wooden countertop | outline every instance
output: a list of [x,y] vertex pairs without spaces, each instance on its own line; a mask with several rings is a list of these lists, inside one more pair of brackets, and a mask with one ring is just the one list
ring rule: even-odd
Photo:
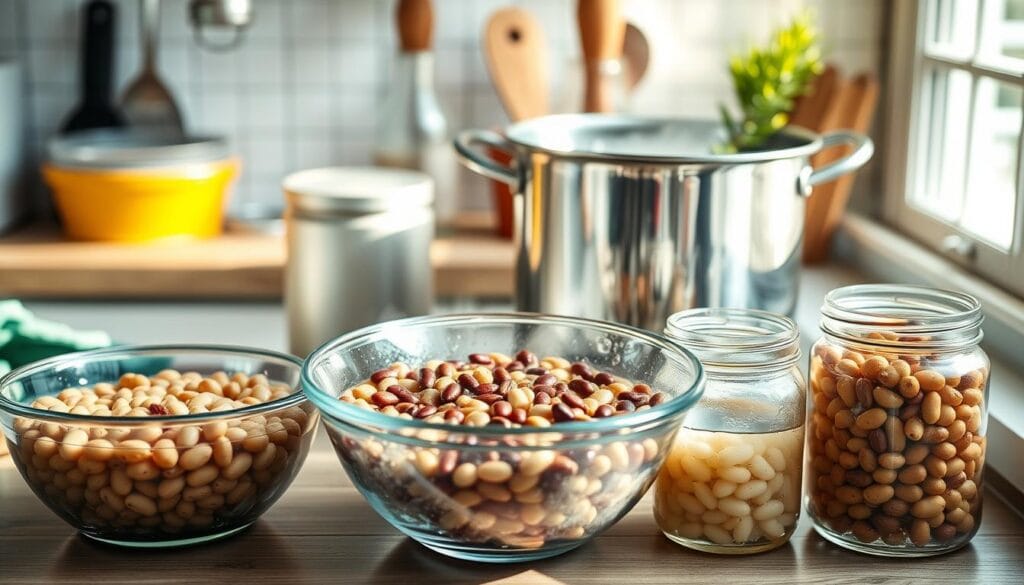
[[[143,244],[123,244],[71,241],[64,239],[56,225],[26,227],[0,238],[0,297],[80,299],[279,299],[282,295],[286,251],[283,236],[248,233],[227,233],[212,240],[173,240]],[[513,289],[513,244],[494,235],[491,214],[467,214],[441,230],[430,250],[436,294],[442,297],[510,297]]]
[[836,548],[813,533],[806,518],[789,545],[772,552],[746,557],[722,557],[690,551],[671,543],[658,532],[651,514],[651,497],[646,498],[620,522],[593,541],[566,555],[529,564],[487,565],[453,560],[429,551],[398,532],[372,511],[348,480],[322,433],[298,478],[281,500],[249,530],[228,540],[192,548],[163,551],[126,550],[99,545],[78,536],[35,498],[7,457],[0,460],[0,581],[7,583],[168,583],[231,582],[288,584],[293,583],[467,583],[565,584],[728,583],[761,585],[799,583],[924,583],[983,584],[1019,583],[1024,562],[1024,521],[991,491],[986,496],[983,524],[971,545],[945,556],[917,560],[877,559]]

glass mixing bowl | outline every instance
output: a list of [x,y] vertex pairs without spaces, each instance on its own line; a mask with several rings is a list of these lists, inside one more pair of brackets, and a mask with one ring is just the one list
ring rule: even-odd
[[[348,476],[377,512],[399,530],[433,550],[462,559],[492,562],[517,562],[553,556],[574,549],[615,523],[633,507],[653,482],[687,410],[698,401],[703,391],[704,373],[695,356],[659,334],[611,323],[564,317],[515,313],[436,316],[398,320],[361,329],[324,345],[309,356],[303,370],[303,387],[322,415],[329,435]],[[548,427],[460,426],[391,416],[338,400],[340,394],[397,361],[417,367],[431,360],[465,359],[471,353],[501,353],[511,356],[521,350],[588,363],[592,367],[667,394],[670,398],[657,406],[590,421],[562,422]]]
[[[114,544],[135,547],[163,547],[193,544],[228,536],[247,528],[286,491],[307,456],[319,414],[305,398],[300,383],[300,360],[292,356],[248,348],[185,345],[121,347],[73,353],[27,365],[0,378],[0,424],[15,464],[32,490],[52,510],[87,537]],[[126,373],[154,376],[167,369],[209,375],[219,371],[245,374],[237,378],[244,387],[259,374],[292,390],[287,396],[238,409],[171,416],[98,416],[33,408],[33,402],[69,389],[117,382]]]

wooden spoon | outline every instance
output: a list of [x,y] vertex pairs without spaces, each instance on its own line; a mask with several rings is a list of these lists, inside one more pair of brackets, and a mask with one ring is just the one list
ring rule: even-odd
[[603,73],[602,69],[607,61],[621,59],[623,50],[625,31],[625,22],[622,17],[618,0],[579,0],[577,14],[584,62],[585,80],[584,112],[611,112],[614,108],[614,80]]
[[638,27],[631,23],[627,23],[624,35],[623,56],[626,67],[625,75],[628,89],[632,91],[639,84],[646,72],[649,65],[650,55],[650,46],[645,35]]
[[506,112],[513,122],[545,115],[549,112],[548,93],[548,53],[543,31],[538,21],[528,11],[517,8],[504,8],[493,13],[486,24],[483,42],[484,57],[491,78]]

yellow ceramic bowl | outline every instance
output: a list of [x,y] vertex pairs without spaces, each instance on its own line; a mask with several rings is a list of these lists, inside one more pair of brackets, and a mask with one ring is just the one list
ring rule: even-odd
[[66,233],[70,238],[86,240],[136,242],[176,236],[213,237],[221,233],[226,195],[240,168],[238,158],[230,158],[206,162],[180,163],[163,167],[111,169],[93,169],[66,167],[53,163],[43,165],[43,175],[51,189]]

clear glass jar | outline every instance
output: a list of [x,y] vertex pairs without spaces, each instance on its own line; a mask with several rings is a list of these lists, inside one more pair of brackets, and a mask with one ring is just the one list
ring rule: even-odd
[[799,337],[795,323],[786,317],[763,311],[718,308],[688,310],[670,316],[665,333],[697,356],[704,365],[707,379],[704,397],[689,414],[656,481],[654,514],[661,531],[671,540],[689,548],[720,554],[748,554],[773,549],[787,542],[794,531],[800,512],[800,496],[803,461],[806,384],[797,364],[800,360]]
[[967,544],[979,528],[982,496],[981,479],[986,447],[987,395],[990,362],[980,347],[982,315],[977,300],[965,294],[919,287],[888,285],[859,285],[837,289],[827,295],[822,309],[822,337],[813,347],[810,363],[811,392],[808,399],[806,507],[817,531],[829,541],[853,550],[884,556],[928,556],[950,551]]

